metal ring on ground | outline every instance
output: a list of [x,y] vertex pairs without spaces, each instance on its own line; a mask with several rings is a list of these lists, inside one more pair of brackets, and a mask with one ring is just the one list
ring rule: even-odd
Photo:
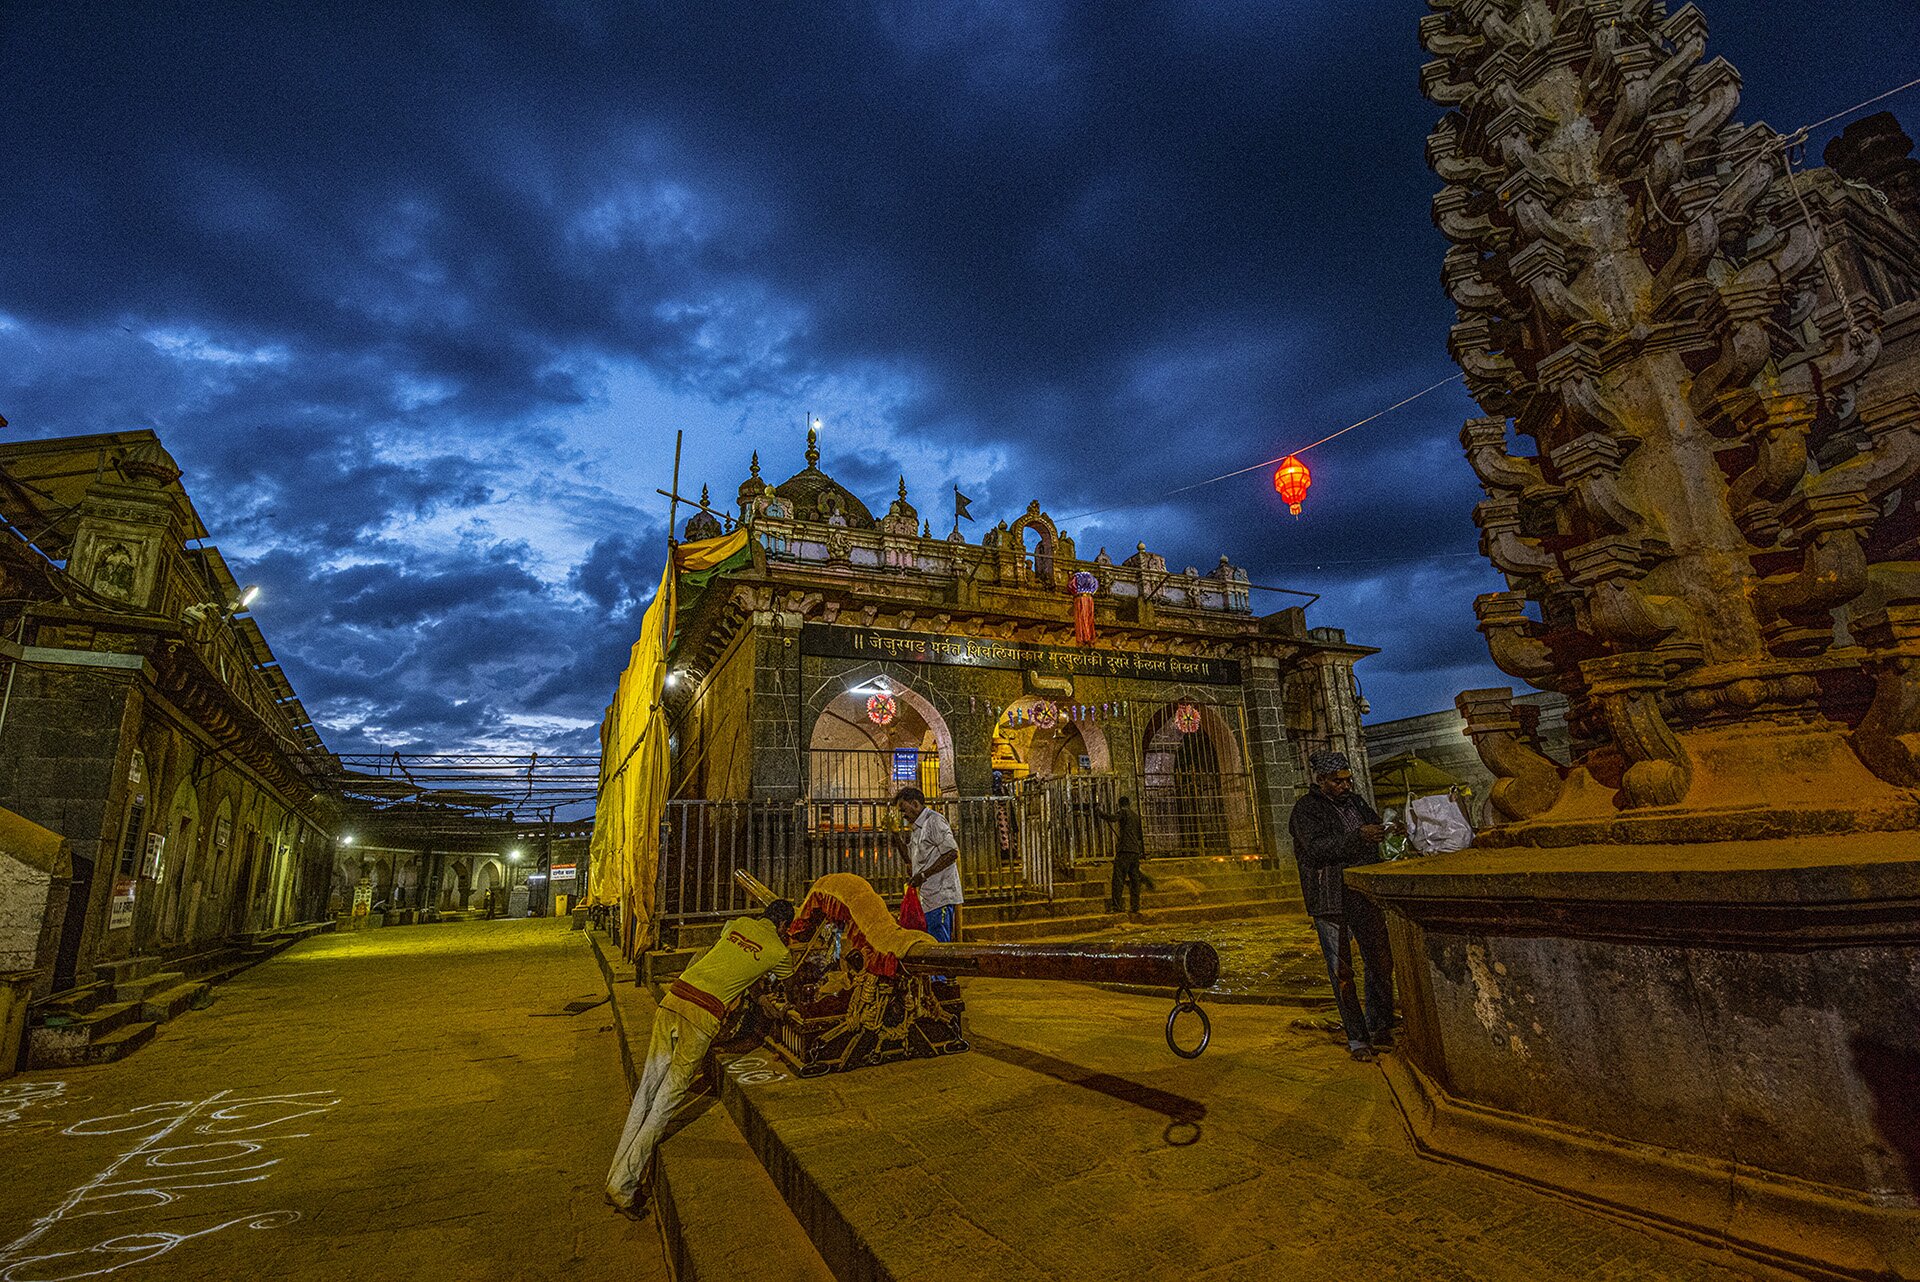
[[[1165,1036],[1170,1050],[1177,1056],[1188,1059],[1197,1058],[1204,1052],[1210,1042],[1211,1028],[1209,1017],[1193,998],[1189,990],[1182,988],[1176,996],[1176,1001],[1166,1021]],[[1190,1012],[1200,1017],[1202,1033],[1198,1044],[1190,1050],[1182,1048],[1175,1039],[1175,1025],[1180,1014]]]

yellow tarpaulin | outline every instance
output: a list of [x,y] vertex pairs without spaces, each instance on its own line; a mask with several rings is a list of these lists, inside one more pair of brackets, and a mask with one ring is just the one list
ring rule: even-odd
[[629,956],[646,945],[654,924],[660,856],[660,823],[665,810],[669,777],[668,731],[662,701],[678,601],[678,575],[705,576],[747,551],[747,533],[740,530],[721,538],[698,541],[677,547],[647,612],[601,729],[602,761],[591,853],[591,901],[620,906],[623,951]]

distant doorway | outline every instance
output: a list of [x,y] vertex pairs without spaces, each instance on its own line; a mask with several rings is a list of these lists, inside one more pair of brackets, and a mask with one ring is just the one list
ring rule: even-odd
[[72,874],[55,967],[53,991],[63,991],[74,986],[82,947],[87,927],[95,862],[76,854],[72,860]]

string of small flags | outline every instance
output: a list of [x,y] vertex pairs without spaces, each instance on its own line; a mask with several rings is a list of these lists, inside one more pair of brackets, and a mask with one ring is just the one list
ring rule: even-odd
[[[998,719],[1004,719],[1008,727],[1033,727],[1043,729],[1062,723],[1095,723],[1111,720],[1130,720],[1133,714],[1132,702],[1127,700],[1080,704],[1061,704],[1050,701],[1005,705],[984,701],[978,696],[969,696],[969,711],[976,714],[984,711]],[[1177,716],[1183,729],[1187,716]],[[1184,702],[1179,712],[1187,711]],[[1197,709],[1193,715],[1197,725]]]

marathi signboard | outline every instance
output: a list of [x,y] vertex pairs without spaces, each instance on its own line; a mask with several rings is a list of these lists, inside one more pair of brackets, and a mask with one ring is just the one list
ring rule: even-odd
[[1047,675],[1108,677],[1237,686],[1242,677],[1236,660],[1109,649],[1049,647],[992,638],[809,624],[802,629],[802,653],[811,656],[861,660],[1035,671]]
[[114,879],[109,910],[108,929],[113,930],[128,928],[133,925],[137,885],[137,881],[132,876],[119,876]]
[[916,783],[919,777],[919,750],[912,748],[894,749],[892,763],[892,777],[895,782]]
[[550,879],[552,883],[571,883],[576,880],[577,872],[577,864],[553,864],[550,868]]
[[140,873],[141,877],[150,880],[155,880],[159,878],[163,869],[164,860],[165,834],[156,832],[147,835],[144,857]]

